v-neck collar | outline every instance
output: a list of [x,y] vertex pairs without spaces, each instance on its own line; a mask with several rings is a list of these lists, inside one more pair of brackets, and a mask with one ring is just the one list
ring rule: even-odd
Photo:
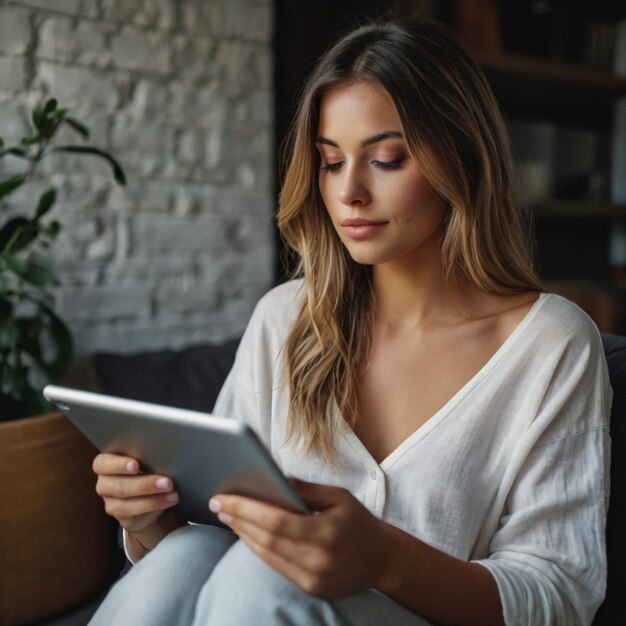
[[474,375],[434,414],[407,437],[379,463],[374,458],[341,414],[334,396],[331,402],[331,420],[336,424],[338,433],[361,459],[366,460],[368,469],[379,469],[384,472],[388,470],[418,441],[424,438],[438,426],[476,387],[496,366],[503,357],[516,342],[535,317],[550,294],[546,293],[541,293],[538,298],[523,318],[498,349],[478,372]]

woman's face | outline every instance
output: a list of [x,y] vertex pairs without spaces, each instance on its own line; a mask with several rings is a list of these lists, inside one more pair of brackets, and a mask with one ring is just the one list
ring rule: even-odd
[[424,263],[440,259],[440,229],[448,204],[429,184],[407,150],[400,119],[388,93],[377,84],[361,82],[339,86],[330,90],[322,99],[316,146],[321,156],[319,186],[323,200],[337,233],[355,261],[362,264],[377,265],[393,262]]

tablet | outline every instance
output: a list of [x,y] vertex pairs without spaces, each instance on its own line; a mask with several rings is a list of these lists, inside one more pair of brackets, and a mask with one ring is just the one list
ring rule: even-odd
[[172,508],[181,518],[194,523],[220,524],[216,517],[208,508],[208,500],[217,493],[244,495],[297,512],[308,513],[308,509],[254,432],[247,424],[234,420],[204,413],[137,401],[48,384],[43,391],[44,397],[53,403],[100,451],[127,455],[138,460],[144,473],[156,473],[171,477],[180,496],[178,504]]

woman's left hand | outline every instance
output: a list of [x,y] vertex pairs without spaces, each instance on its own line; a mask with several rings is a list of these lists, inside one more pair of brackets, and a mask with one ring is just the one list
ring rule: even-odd
[[268,565],[308,593],[327,598],[348,594],[370,587],[375,587],[384,574],[390,527],[372,514],[345,489],[296,480],[295,485],[303,501],[317,514],[305,515],[288,511],[284,509],[242,496],[220,494],[211,499],[210,508],[227,525]]

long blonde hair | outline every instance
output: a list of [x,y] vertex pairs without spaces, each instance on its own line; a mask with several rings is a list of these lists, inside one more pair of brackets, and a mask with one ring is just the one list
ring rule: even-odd
[[495,98],[480,67],[441,25],[422,20],[406,20],[365,25],[341,39],[323,56],[305,86],[290,136],[288,164],[281,192],[278,224],[282,238],[298,257],[297,275],[304,275],[306,300],[284,348],[290,390],[289,433],[301,439],[306,449],[318,448],[330,462],[334,459],[332,423],[328,409],[335,399],[341,413],[353,427],[357,413],[357,385],[360,366],[367,357],[372,333],[373,292],[370,267],[355,263],[343,246],[327,214],[318,186],[319,157],[315,148],[321,99],[331,88],[349,82],[372,82],[380,85],[390,94],[402,123],[407,148],[434,189],[451,204],[442,232],[442,258],[445,276],[461,275],[486,292],[503,294],[542,289],[532,265],[527,233],[522,216],[515,204],[511,159],[507,135]]

